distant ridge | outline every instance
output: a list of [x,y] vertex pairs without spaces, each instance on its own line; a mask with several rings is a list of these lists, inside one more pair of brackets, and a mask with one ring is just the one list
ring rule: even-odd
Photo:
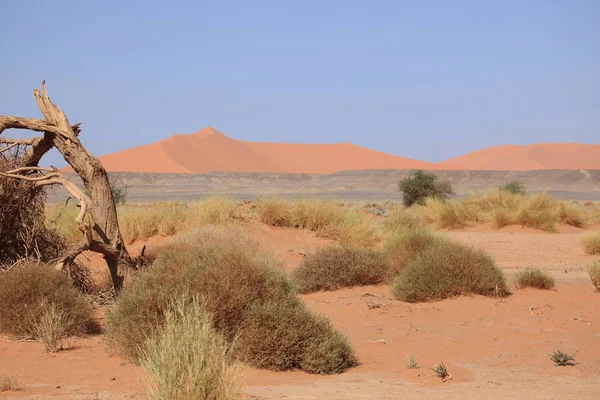
[[544,143],[528,145],[507,145],[490,147],[447,160],[436,164],[393,155],[365,148],[349,143],[327,144],[269,143],[243,141],[230,138],[212,127],[207,127],[192,134],[177,134],[158,142],[114,153],[99,158],[109,172],[185,173],[198,174],[213,172],[301,173],[314,174],[329,174],[341,171],[364,170],[397,169],[519,171],[544,170],[600,170],[600,144],[558,143]]
[[298,144],[249,142],[232,139],[212,127],[208,127],[192,134],[177,134],[159,142],[126,150],[100,157],[102,163],[108,171],[113,172],[195,173],[220,172],[269,172],[327,174],[345,170],[378,169],[433,169],[435,164],[392,155],[347,143],[337,144]]

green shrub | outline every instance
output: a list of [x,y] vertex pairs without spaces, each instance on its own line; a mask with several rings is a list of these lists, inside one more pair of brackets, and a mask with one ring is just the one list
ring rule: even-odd
[[93,318],[93,310],[65,275],[50,266],[42,264],[25,264],[14,267],[6,272],[0,272],[0,331],[18,337],[40,339],[40,323],[47,323],[52,308],[61,315],[60,336],[80,335],[88,333],[97,332],[98,327]]
[[600,255],[600,235],[599,231],[594,233],[589,233],[582,236],[581,240],[581,244],[585,252],[590,255]]
[[526,193],[524,186],[521,182],[517,181],[511,181],[499,187],[500,191],[515,195],[525,195]]
[[[107,317],[107,340],[111,346],[134,361],[139,361],[140,345],[149,337],[153,337],[164,323],[164,314],[172,297],[186,293],[201,296],[207,311],[211,314],[214,328],[229,341],[233,341],[238,333],[242,324],[247,320],[250,310],[264,303],[300,303],[291,283],[280,267],[280,263],[259,250],[258,244],[247,237],[242,231],[230,228],[206,226],[184,235],[174,238],[149,257],[155,257],[153,266],[141,274],[134,284],[125,290]],[[267,335],[262,338],[267,344],[276,338]]]
[[554,288],[555,284],[553,277],[547,273],[538,269],[532,268],[528,268],[523,271],[518,272],[515,277],[515,283],[517,288],[523,288],[530,287],[540,289],[548,290]]
[[459,295],[470,294],[477,294],[489,296],[503,295],[508,292],[505,278],[502,272],[485,252],[450,241],[442,241],[424,251],[404,268],[400,272],[393,284],[392,291],[397,298],[404,301],[415,302],[438,300]]
[[165,311],[163,328],[158,334],[148,339],[144,346],[140,359],[140,364],[148,374],[147,391],[149,398],[167,400],[173,399],[226,400],[242,399],[242,394],[238,371],[234,365],[230,349],[226,339],[212,328],[210,317],[199,300],[188,296],[182,296],[172,300]]
[[418,229],[414,230],[407,230],[396,234],[389,238],[384,247],[384,252],[388,267],[389,275],[392,279],[398,275],[406,266],[411,261],[418,257],[422,252],[439,243],[446,240],[443,237],[423,229]]
[[446,181],[439,181],[435,174],[421,170],[415,170],[407,177],[398,182],[399,189],[403,194],[403,201],[405,206],[410,206],[414,204],[419,204],[424,205],[425,199],[432,197],[437,197],[442,199],[446,199],[450,196],[454,194],[451,184]]
[[361,249],[334,245],[318,249],[315,253],[304,258],[299,266],[293,273],[293,278],[300,293],[309,293],[324,290],[336,290],[341,288],[382,283],[387,278],[387,268],[383,254],[377,250]]
[[334,330],[325,318],[316,316],[309,312],[301,301],[285,301],[283,302],[269,302],[258,304],[251,308],[247,317],[242,324],[236,342],[237,353],[242,360],[255,367],[281,371],[298,368],[311,373],[325,374],[340,373],[349,368],[356,365],[357,361],[351,346],[345,338]]

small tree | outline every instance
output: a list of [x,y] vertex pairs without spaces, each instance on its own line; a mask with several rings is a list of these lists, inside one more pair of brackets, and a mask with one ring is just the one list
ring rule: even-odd
[[440,181],[435,174],[421,170],[415,170],[407,177],[398,181],[399,191],[403,193],[403,201],[405,206],[410,206],[416,203],[423,205],[427,197],[437,197],[443,199],[447,199],[454,194],[452,186],[449,181]]
[[526,191],[523,184],[520,182],[515,180],[507,183],[499,187],[500,191],[505,192],[516,195],[525,195]]

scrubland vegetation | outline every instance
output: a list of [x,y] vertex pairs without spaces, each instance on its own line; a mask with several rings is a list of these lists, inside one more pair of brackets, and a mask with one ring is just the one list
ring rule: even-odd
[[600,260],[594,260],[589,264],[587,268],[588,274],[594,287],[595,287],[596,291],[600,293]]
[[515,284],[518,289],[529,287],[539,289],[548,290],[554,288],[555,284],[553,277],[547,273],[538,269],[532,268],[528,268],[524,270],[517,273],[515,277]]
[[[107,318],[107,339],[111,346],[134,361],[140,362],[140,349],[146,338],[156,335],[164,324],[164,316],[172,297],[188,293],[202,297],[206,311],[211,315],[213,328],[232,344],[236,342],[235,355],[250,365],[277,370],[297,368],[314,373],[337,373],[357,364],[351,345],[325,321],[310,312],[296,295],[293,285],[273,257],[259,250],[258,245],[237,229],[213,226],[198,229],[175,238],[157,250],[153,267],[141,274],[135,283],[122,294]],[[264,359],[265,348],[279,349],[272,359]],[[297,321],[303,321],[301,330]]]

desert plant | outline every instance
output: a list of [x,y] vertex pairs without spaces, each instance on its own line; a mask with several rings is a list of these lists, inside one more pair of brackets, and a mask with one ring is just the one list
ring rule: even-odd
[[411,261],[418,257],[424,251],[437,244],[442,241],[447,240],[440,236],[424,229],[416,229],[414,230],[408,230],[399,232],[390,237],[384,246],[384,252],[390,276],[393,280],[406,266]]
[[588,265],[587,270],[590,279],[596,290],[596,291],[600,293],[600,260],[594,260]]
[[415,170],[407,177],[398,182],[399,191],[403,193],[403,199],[404,205],[408,207],[416,203],[423,205],[426,198],[433,197],[437,197],[445,200],[454,194],[450,183],[446,181],[438,181],[438,178],[435,174],[421,170]]
[[425,225],[423,219],[415,213],[410,212],[409,210],[404,207],[397,206],[391,210],[388,216],[384,222],[384,228],[388,231],[392,232],[405,230],[409,230],[421,228]]
[[19,337],[41,339],[39,328],[50,321],[55,324],[53,313],[61,315],[61,336],[80,335],[97,331],[97,326],[93,318],[93,311],[91,307],[63,273],[57,271],[50,266],[39,264],[22,264],[0,274],[0,331],[9,334]]
[[[230,342],[234,340],[252,308],[268,302],[279,303],[290,302],[300,303],[291,283],[280,267],[280,263],[267,254],[259,250],[258,244],[238,229],[222,227],[207,226],[173,238],[149,257],[155,258],[153,267],[140,274],[139,278],[123,293],[107,317],[106,334],[109,345],[134,361],[139,361],[139,349],[145,339],[155,334],[164,323],[164,314],[172,296],[187,293],[202,297],[207,311],[211,314],[213,327]],[[278,339],[273,335],[262,336],[265,346]],[[284,325],[281,329],[293,329]],[[334,351],[331,357],[337,357]]]
[[[59,257],[66,248],[66,243],[55,230],[45,225],[45,207],[46,193],[43,187],[36,187],[31,182],[0,176],[0,269],[23,259],[35,260],[43,262],[48,262]],[[22,167],[26,156],[22,151],[13,151],[0,147],[0,172],[5,172]]]
[[519,181],[514,180],[516,181],[511,181],[499,187],[499,190],[510,194],[517,195],[525,195],[526,191],[524,185]]
[[419,211],[427,222],[436,223],[439,228],[448,229],[457,229],[466,227],[473,223],[479,222],[481,218],[479,211],[468,203],[458,201],[448,202],[438,197],[425,198],[424,207],[419,208]]
[[551,360],[553,361],[556,366],[570,366],[575,364],[574,359],[575,354],[571,355],[559,350],[555,350],[550,356]]
[[558,221],[558,216],[554,206],[553,200],[546,194],[542,194],[526,197],[525,197],[523,201],[516,212],[516,222],[524,227],[528,227],[542,230],[552,232],[556,231],[556,225]]
[[290,203],[279,197],[273,197],[266,199],[262,199],[256,202],[259,220],[264,223],[271,226],[292,226],[291,217],[291,210]]
[[14,375],[0,375],[0,394],[1,392],[10,391],[18,391],[22,390],[21,386],[19,385],[18,378]]
[[183,295],[171,300],[165,311],[163,328],[145,342],[140,358],[140,364],[148,374],[147,391],[149,398],[159,400],[182,399],[220,400],[241,399],[242,395],[237,368],[235,366],[229,346],[225,338],[212,328],[210,317],[199,299]]
[[415,354],[411,352],[411,353],[407,358],[405,365],[406,369],[415,369],[419,368],[418,362]]
[[445,379],[451,376],[450,375],[447,369],[443,363],[441,363],[434,367],[430,369],[435,373],[436,377],[437,376],[441,378],[441,379]]
[[336,290],[340,288],[376,284],[385,280],[388,273],[384,257],[381,251],[348,247],[334,245],[318,249],[315,253],[304,258],[298,268],[295,269],[292,276],[300,293],[309,293],[324,290]]
[[600,255],[600,232],[590,233],[586,234],[581,237],[581,244],[585,252],[590,255]]
[[340,373],[357,364],[353,349],[347,340],[333,329],[325,318],[312,314],[301,301],[293,301],[267,302],[253,306],[241,326],[236,341],[237,354],[242,360],[255,367],[281,371],[298,368],[311,373],[324,374]]
[[558,205],[558,219],[560,223],[580,228],[584,228],[588,224],[589,216],[588,212],[583,207],[576,204],[571,204],[564,202],[560,202]]
[[63,310],[53,303],[48,303],[44,300],[42,303],[42,312],[34,326],[35,336],[42,344],[46,352],[53,353],[63,349],[63,339],[68,336],[68,327],[72,325],[71,317]]
[[438,300],[454,296],[466,294],[477,294],[491,296],[501,296],[508,292],[504,275],[494,262],[485,252],[460,244],[448,241],[442,241],[424,251],[401,270],[393,284],[392,292],[400,300],[411,302]]
[[528,268],[523,271],[518,272],[515,277],[515,284],[517,288],[522,289],[520,288],[530,287],[540,289],[548,290],[554,288],[555,284],[553,277],[547,273],[538,269],[532,268]]

